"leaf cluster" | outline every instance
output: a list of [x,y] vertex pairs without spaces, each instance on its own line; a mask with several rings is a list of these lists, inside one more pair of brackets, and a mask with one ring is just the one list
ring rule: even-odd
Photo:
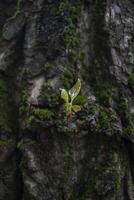
[[74,100],[78,95],[81,89],[81,83],[80,79],[78,79],[74,86],[68,91],[64,89],[60,89],[61,91],[61,98],[65,101],[66,105],[66,115],[67,117],[71,117],[72,113],[72,112],[76,112],[75,113],[81,110],[81,107],[78,105],[74,105],[73,102]]

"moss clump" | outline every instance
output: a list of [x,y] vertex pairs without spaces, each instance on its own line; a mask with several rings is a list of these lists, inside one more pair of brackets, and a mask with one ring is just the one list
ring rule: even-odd
[[17,144],[17,148],[20,148],[23,144],[23,139],[22,139],[18,141]]
[[63,80],[64,86],[67,90],[71,87],[72,83],[72,79],[70,79],[67,77],[63,76]]
[[116,85],[114,85],[114,80],[112,83],[112,77],[109,72],[108,66],[110,66],[112,61],[111,56],[111,54],[109,50],[109,47],[106,41],[107,41],[109,36],[108,35],[107,31],[104,28],[104,26],[106,6],[107,5],[106,0],[98,0],[94,2],[93,10],[93,14],[94,32],[94,48],[93,46],[94,57],[92,65],[94,66],[93,68],[91,67],[90,66],[89,71],[91,75],[88,79],[89,79],[94,88],[95,93],[99,100],[101,104],[105,105],[105,106],[109,104],[109,100],[113,95],[115,91],[116,87]]
[[44,81],[42,85],[40,90],[40,94],[38,98],[39,102],[43,103],[42,104],[42,105],[50,107],[54,107],[57,106],[59,98],[58,95],[55,90],[54,90],[48,80],[47,82]]
[[101,104],[102,103],[104,105],[110,104],[109,103],[110,98],[112,98],[112,97],[115,93],[117,89],[115,88],[117,87],[111,86],[113,85],[107,83],[103,84],[99,83],[101,84],[99,84],[95,86],[94,85],[94,90],[95,94],[99,100]]
[[0,80],[0,90],[1,92],[5,92],[6,90],[6,84],[4,80]]
[[132,135],[133,133],[133,129],[132,125],[127,125],[127,126],[123,128],[123,133],[126,135]]
[[20,116],[26,113],[27,112],[28,112],[29,107],[27,102],[28,96],[27,90],[25,89],[24,88],[21,92],[20,97],[20,101],[19,112]]
[[[105,147],[105,150],[101,153],[99,152],[101,152],[100,148],[98,149],[97,150],[98,155],[96,158],[95,167],[91,168],[91,170],[88,175],[88,171],[87,173],[87,180],[84,184],[83,182],[84,189],[83,187],[83,196],[82,200],[84,200],[90,197],[90,196],[94,197],[94,196],[99,198],[101,196],[102,198],[111,196],[113,192],[113,195],[115,195],[119,190],[122,183],[120,177],[123,172],[123,168],[120,167],[123,166],[127,166],[126,159],[119,151],[117,143],[116,149],[115,150],[111,142],[110,144],[109,142],[110,146]],[[99,158],[101,154],[101,159],[99,159]],[[89,167],[91,164],[92,163],[89,163]]]
[[132,73],[129,78],[128,83],[132,86],[134,86],[134,73]]
[[102,164],[98,164],[96,171],[94,186],[94,190],[99,194],[105,195],[108,191],[109,192],[107,189],[108,185],[111,189],[111,190],[117,192],[119,188],[121,183],[120,178],[120,174],[121,172],[119,170],[120,163],[119,156],[116,152],[111,151],[106,154]]
[[54,92],[52,93],[50,99],[51,97],[51,104],[56,104],[56,103],[58,100],[59,99],[57,93]]
[[89,109],[91,113],[95,113],[97,110],[97,105],[91,105]]
[[120,126],[117,126],[117,124],[120,120],[119,121],[117,113],[116,111],[112,109],[107,109],[109,108],[102,106],[104,107],[100,107],[99,113],[98,120],[96,128],[96,131],[100,133],[104,133],[109,135],[113,135],[118,134],[116,135],[122,134],[122,130]]
[[59,1],[59,14],[61,11],[61,13],[65,12],[66,14],[66,28],[64,33],[60,40],[59,49],[57,49],[57,53],[58,51],[60,55],[61,54],[65,53],[68,58],[68,60],[74,67],[80,56],[78,53],[78,49],[80,46],[80,39],[79,35],[77,31],[77,27],[81,13],[81,0],[79,0],[75,2],[71,2],[67,0],[66,1],[61,0],[63,1]]
[[50,117],[54,117],[55,115],[56,114],[52,111],[48,109],[44,109],[38,108],[36,109],[35,109],[33,113],[34,113],[34,116],[42,120],[45,119],[49,119]]
[[80,16],[81,6],[81,1],[77,1],[76,3],[71,3],[68,1],[60,1],[59,4],[59,12],[64,12],[66,9],[68,13],[67,24],[66,31],[61,41],[60,48],[63,50],[67,49],[78,48],[80,43],[78,35],[76,31],[76,27]]
[[34,116],[42,120],[45,119],[49,119],[49,118],[54,116],[56,114],[54,112],[48,109],[42,109],[38,108],[33,111]]
[[9,139],[7,140],[0,140],[0,146],[6,146],[15,145],[16,141]]
[[33,110],[29,118],[29,122],[31,125],[31,123],[39,120],[40,121],[47,120],[45,119],[50,119],[50,118],[55,116],[55,113],[52,111],[48,109],[45,109],[37,108]]
[[66,5],[66,1],[64,0],[60,1],[62,0],[59,1],[58,14],[59,14],[63,12],[64,12]]
[[40,92],[39,99],[42,99],[44,96],[46,88],[50,86],[49,85],[48,83],[44,81],[42,85],[41,84]]
[[128,104],[126,100],[127,99],[121,98],[120,101],[119,108],[119,112],[121,116],[121,119],[123,127],[123,134],[128,135],[132,135],[134,131],[132,124],[131,116],[130,116]]
[[28,120],[28,122],[31,126],[36,120],[35,116],[31,114]]
[[67,70],[61,78],[62,82],[63,82],[63,86],[68,90],[70,89],[74,82],[74,81],[77,77],[76,70],[72,67],[68,67],[68,69]]
[[79,51],[80,45],[80,37],[78,31],[78,25],[81,14],[82,1],[81,0],[75,1],[64,0],[60,0],[59,3],[58,13],[59,15],[65,13],[66,17],[66,26],[64,32],[64,33],[61,37],[60,42],[58,46],[57,53],[61,55],[61,54],[66,56],[67,59],[66,60],[65,67],[67,70],[63,75],[61,78],[62,83],[63,81],[63,85],[66,89],[70,89],[74,82],[77,78],[77,64],[80,60],[80,56],[81,56]]
[[50,68],[50,64],[48,62],[44,64],[43,69],[45,72]]
[[101,108],[100,110],[98,123],[97,126],[97,131],[102,131],[104,129],[108,129],[110,126],[109,118],[107,110],[105,108]]

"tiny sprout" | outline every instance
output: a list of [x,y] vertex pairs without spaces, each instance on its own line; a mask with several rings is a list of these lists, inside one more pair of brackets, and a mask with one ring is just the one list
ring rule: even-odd
[[73,112],[75,112],[75,113],[81,110],[81,107],[78,105],[73,105],[73,102],[75,98],[76,98],[80,91],[81,87],[81,83],[80,79],[78,79],[74,86],[67,92],[65,89],[60,89],[61,91],[61,98],[65,101],[66,105],[66,115],[67,119],[70,119],[72,115]]

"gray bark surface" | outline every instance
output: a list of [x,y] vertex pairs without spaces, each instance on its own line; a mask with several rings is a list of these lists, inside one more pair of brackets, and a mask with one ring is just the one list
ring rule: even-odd
[[[1,0],[0,5],[0,200],[134,200],[134,162],[133,158],[134,152],[134,4],[133,0],[45,0]],[[80,95],[76,100],[76,104],[81,105],[81,111],[73,115],[69,122],[66,118],[64,102],[60,98],[60,87],[69,90],[74,84],[79,76],[81,80],[82,86]]]

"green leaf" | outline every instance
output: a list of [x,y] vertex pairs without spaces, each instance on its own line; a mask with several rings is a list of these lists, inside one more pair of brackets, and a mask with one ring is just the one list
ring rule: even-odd
[[68,102],[68,94],[66,90],[65,89],[61,89],[61,97],[67,104]]
[[81,82],[79,78],[76,83],[69,91],[70,99],[71,97],[71,103],[73,101],[75,97],[79,94],[81,87]]
[[73,105],[72,108],[74,112],[77,112],[81,110],[81,107],[78,105]]

